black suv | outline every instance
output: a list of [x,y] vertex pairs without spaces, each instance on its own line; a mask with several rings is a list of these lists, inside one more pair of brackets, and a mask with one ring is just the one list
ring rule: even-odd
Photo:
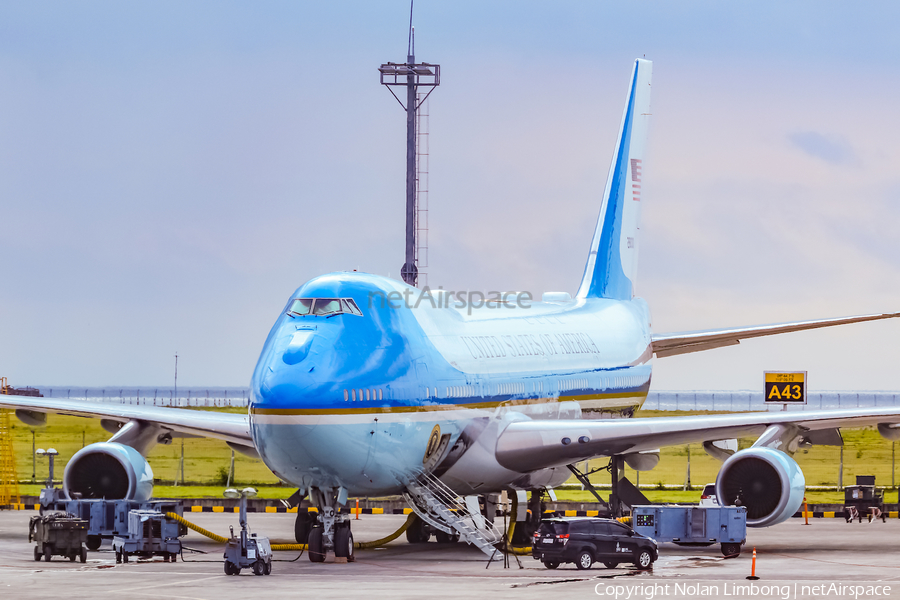
[[635,532],[630,528],[614,520],[595,518],[554,518],[543,520],[533,539],[532,548],[533,558],[542,561],[547,568],[554,569],[561,563],[575,563],[578,569],[589,569],[594,562],[601,562],[608,568],[615,568],[621,563],[631,562],[639,569],[648,569],[658,557],[657,543],[652,539]]

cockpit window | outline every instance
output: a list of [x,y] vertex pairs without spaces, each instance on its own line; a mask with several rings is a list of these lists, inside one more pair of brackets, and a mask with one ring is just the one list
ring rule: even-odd
[[358,307],[353,299],[342,299],[342,304],[344,308],[344,312],[348,312],[354,314],[358,316],[362,316],[362,312]]
[[320,316],[329,316],[339,314],[352,314],[358,316],[363,316],[361,311],[353,299],[347,298],[297,298],[292,300],[287,311],[289,315],[303,316],[307,315]]
[[289,307],[288,312],[297,315],[305,315],[309,314],[312,306],[313,300],[304,298],[305,299],[294,299]]
[[327,299],[319,298],[315,300],[315,304],[313,310],[313,315],[327,315],[342,312],[341,307],[341,303],[339,299]]

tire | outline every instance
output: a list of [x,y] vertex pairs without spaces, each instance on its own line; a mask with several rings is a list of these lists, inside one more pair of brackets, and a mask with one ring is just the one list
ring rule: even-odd
[[271,560],[265,563],[265,570],[264,574],[267,576],[271,574],[272,567],[271,562]]
[[559,567],[560,563],[557,561],[546,560],[542,562],[546,568],[551,570],[556,569]]
[[408,542],[413,544],[426,543],[430,540],[430,533],[425,528],[425,524],[420,518],[416,517],[406,531],[406,537]]
[[585,570],[590,569],[593,563],[593,557],[590,551],[586,550],[582,550],[579,554],[575,562],[576,566],[579,570]]
[[224,573],[227,575],[225,576],[229,576],[233,575],[230,562],[226,560],[224,563]]
[[644,550],[639,550],[635,553],[634,566],[637,568],[642,570],[650,568],[653,562],[652,554],[648,550],[642,549]]
[[349,525],[340,527],[335,532],[334,542],[335,546],[335,556],[345,558],[349,561],[353,556],[353,537]]
[[124,563],[128,563],[129,561],[129,553],[123,550],[122,553],[122,562]]
[[51,560],[51,551],[49,547],[44,547],[43,554],[45,562],[50,562]]
[[98,550],[102,544],[102,540],[101,536],[97,535],[88,535],[86,542],[87,549],[94,551]]
[[117,564],[119,564],[122,562],[122,558],[121,553],[119,550],[115,550],[115,559]]
[[87,549],[83,547],[82,548],[80,554],[80,561],[82,564],[86,563],[87,557]]
[[606,568],[610,569],[614,569],[618,567],[619,563],[614,561],[606,561],[603,563]]
[[315,527],[311,529],[308,540],[308,554],[310,562],[321,563],[325,561],[325,552],[323,540],[323,527]]
[[741,551],[740,544],[736,543],[721,543],[721,549],[723,556],[728,557],[735,557],[740,555]]
[[297,516],[295,520],[294,531],[296,541],[300,544],[308,544],[309,534],[315,521],[313,514],[308,512],[302,513],[298,511]]
[[252,570],[255,576],[263,576],[265,573],[265,563],[261,560],[256,560],[252,566]]
[[459,540],[459,534],[454,534],[452,535],[439,530],[440,531],[435,532],[436,541],[441,544],[456,544]]
[[75,562],[78,557],[78,553],[73,550],[69,552],[68,557],[70,561],[71,562]]
[[39,547],[35,545],[34,550],[34,559],[37,563],[38,562],[40,561],[42,557],[42,553]]

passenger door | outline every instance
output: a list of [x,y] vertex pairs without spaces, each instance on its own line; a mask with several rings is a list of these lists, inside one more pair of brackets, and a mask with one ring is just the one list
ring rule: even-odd
[[610,534],[610,526],[607,522],[596,521],[592,523],[593,535],[597,549],[596,560],[604,560],[608,559],[614,555],[614,543]]
[[610,539],[614,554],[619,557],[620,561],[629,560],[632,555],[637,548],[637,544],[633,537],[633,531],[628,527],[618,523],[610,523]]

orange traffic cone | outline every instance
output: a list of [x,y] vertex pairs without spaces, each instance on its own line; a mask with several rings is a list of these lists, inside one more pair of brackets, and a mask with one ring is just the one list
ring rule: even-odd
[[756,548],[754,546],[753,551],[752,558],[751,575],[746,578],[749,580],[757,580],[760,578],[755,575],[756,562],[757,556]]

